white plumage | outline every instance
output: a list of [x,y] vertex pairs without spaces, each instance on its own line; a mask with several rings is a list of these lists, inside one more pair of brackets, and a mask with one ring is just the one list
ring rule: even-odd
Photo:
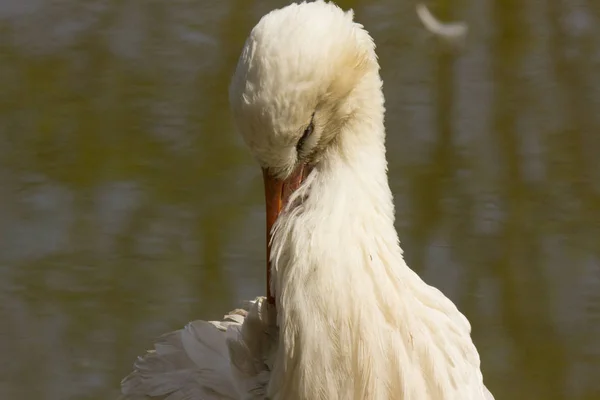
[[135,363],[133,373],[123,380],[122,385],[123,399],[146,399],[151,398],[172,400],[229,399],[264,399],[266,387],[269,381],[270,373],[269,358],[276,349],[277,333],[274,313],[269,311],[263,297],[247,303],[244,308],[234,310],[225,316],[223,321],[192,321],[183,329],[163,335],[155,345],[155,349],[148,352]]
[[[384,103],[374,42],[362,26],[354,22],[352,12],[345,13],[332,3],[318,2],[293,4],[262,17],[246,42],[230,88],[230,102],[239,131],[264,170],[267,193],[267,216],[275,206],[277,218],[270,235],[270,288],[275,305],[259,297],[243,310],[233,311],[220,322],[193,321],[183,330],[165,335],[150,352],[136,362],[134,372],[123,381],[122,390],[126,399],[165,398],[169,400],[232,399],[313,400],[377,399],[420,400],[471,400],[494,399],[483,383],[478,353],[471,339],[469,322],[441,292],[425,283],[405,264],[394,225],[394,206],[388,182],[385,152]],[[269,192],[284,202],[277,207],[269,200]]]

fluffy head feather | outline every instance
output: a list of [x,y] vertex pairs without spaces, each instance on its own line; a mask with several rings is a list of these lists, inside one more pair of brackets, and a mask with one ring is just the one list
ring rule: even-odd
[[[249,147],[262,166],[283,177],[291,171],[300,157],[307,154],[317,159],[321,152],[335,137],[353,112],[352,93],[366,73],[378,69],[373,42],[362,26],[352,21],[353,12],[344,12],[332,3],[318,2],[293,4],[285,8],[273,11],[262,18],[252,31],[243,49],[230,89],[230,102],[238,128]],[[296,150],[296,145],[303,132],[314,117],[315,130],[305,145],[301,155]]]

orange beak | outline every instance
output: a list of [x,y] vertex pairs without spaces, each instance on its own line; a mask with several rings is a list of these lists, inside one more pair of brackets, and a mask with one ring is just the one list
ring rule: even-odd
[[271,264],[270,260],[271,246],[270,244],[271,240],[273,226],[282,210],[284,209],[292,193],[297,190],[308,175],[310,168],[305,164],[300,164],[289,177],[284,180],[279,179],[270,175],[268,171],[263,168],[263,173],[265,192],[266,211],[267,255],[267,299],[270,304],[275,304],[275,299],[271,291]]

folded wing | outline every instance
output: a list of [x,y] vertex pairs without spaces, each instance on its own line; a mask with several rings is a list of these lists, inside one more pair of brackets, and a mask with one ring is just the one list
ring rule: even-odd
[[274,312],[270,310],[264,298],[260,297],[247,303],[242,309],[237,309],[226,315],[222,321],[192,321],[185,328],[164,335],[155,343],[154,349],[149,351],[135,362],[133,372],[121,382],[122,400],[158,399],[167,400],[228,400],[264,398],[270,375],[270,359],[275,349],[277,336]]

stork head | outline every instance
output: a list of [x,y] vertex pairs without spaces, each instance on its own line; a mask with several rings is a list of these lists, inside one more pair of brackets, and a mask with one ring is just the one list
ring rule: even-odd
[[364,76],[379,69],[372,39],[360,24],[353,22],[353,13],[343,11],[333,3],[317,2],[293,4],[265,15],[253,29],[245,44],[232,81],[229,94],[231,107],[237,127],[264,172],[267,209],[267,224],[268,232],[288,198],[313,168],[333,149],[346,124],[350,123],[358,106],[354,98]]
[[318,2],[293,4],[266,14],[254,28],[245,44],[230,87],[230,102],[238,129],[257,160],[272,176],[285,179],[302,163],[314,162],[330,142],[334,140],[344,123],[352,113],[352,102],[348,101],[365,72],[373,68],[378,68],[372,40],[362,26],[354,22],[352,12],[345,12],[332,3]]

